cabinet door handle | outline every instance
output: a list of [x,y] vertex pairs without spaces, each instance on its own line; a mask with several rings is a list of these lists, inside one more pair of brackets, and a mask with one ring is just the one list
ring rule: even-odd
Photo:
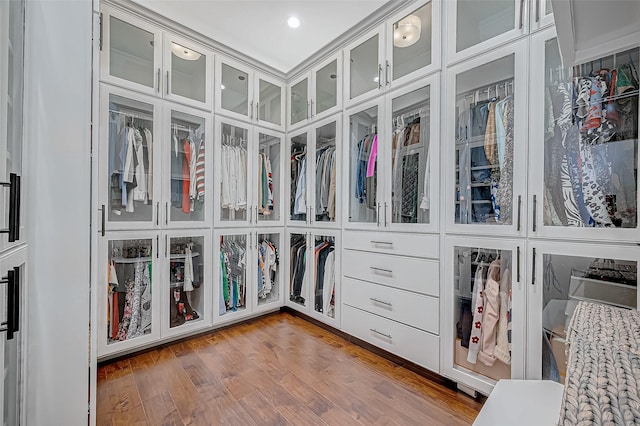
[[306,119],[309,119],[310,113],[309,114],[310,107],[310,103],[308,100],[307,104]]
[[256,112],[255,117],[257,121],[261,120],[259,118],[259,103],[260,102],[256,101]]
[[106,218],[105,205],[103,204],[101,208],[101,236],[105,237],[105,226]]
[[537,249],[533,248],[532,271],[532,278],[531,285],[535,285],[536,277],[536,250]]
[[314,102],[315,101],[311,100],[311,111],[310,109],[311,115],[312,120],[314,116]]
[[156,239],[156,256],[159,260],[159,237],[157,234]]
[[536,221],[537,223],[537,196],[535,195],[533,195],[533,223],[532,227],[533,232],[536,232],[537,226]]
[[520,231],[521,229],[521,207],[522,197],[520,194],[518,197],[517,217],[517,231]]
[[540,21],[540,0],[536,0],[536,22],[539,23]]
[[258,224],[259,214],[258,208],[256,205],[255,210],[255,223]]
[[383,301],[376,298],[371,297],[370,299],[372,302],[382,304],[387,306],[392,307],[392,303],[390,302]]
[[389,74],[390,76],[390,63],[387,59],[386,61],[385,77],[386,85],[389,86],[390,84],[390,79]]
[[390,334],[386,334],[379,331],[375,329],[370,329],[370,331],[374,333],[385,337],[389,339],[392,339],[392,336]]
[[517,246],[517,282],[520,282],[520,254],[521,254],[520,250],[520,246]]
[[167,71],[166,74],[166,94],[169,95],[169,90],[170,92],[169,86],[170,82],[169,75],[169,71]]
[[254,103],[253,99],[250,103],[250,119],[253,119],[253,107]]
[[156,226],[159,226],[159,202],[157,202],[156,207]]
[[9,182],[0,182],[0,186],[9,187],[10,192],[9,201],[9,209],[8,228],[0,230],[0,233],[4,233],[8,234],[8,242],[14,242],[19,240],[20,216],[21,181],[21,177],[14,173],[10,173],[9,178]]
[[165,225],[168,225],[169,211],[169,204],[167,201],[165,204]]
[[19,310],[20,306],[19,281],[19,267],[14,267],[13,270],[9,270],[6,277],[0,280],[0,283],[7,283],[7,321],[2,323],[3,328],[0,328],[0,332],[7,332],[7,340],[13,340],[15,332],[19,331]]
[[166,234],[165,235],[165,258],[169,257],[168,256],[168,238]]
[[377,208],[376,215],[377,225],[379,228],[380,224],[380,213],[381,203],[378,203]]
[[521,0],[520,3],[520,14],[519,29],[523,29],[524,21],[524,0]]
[[384,226],[386,227],[388,226],[387,217],[388,204],[386,201],[384,204]]
[[386,245],[393,246],[393,242],[380,241],[376,241],[372,240],[371,243],[375,245]]
[[390,274],[393,274],[393,271],[388,269],[378,268],[380,267],[375,267],[371,266],[370,269],[377,272],[382,272]]
[[382,66],[383,65],[379,64],[378,71],[378,88],[381,89],[382,87]]
[[161,89],[161,70],[159,67],[157,70],[157,93],[160,93]]

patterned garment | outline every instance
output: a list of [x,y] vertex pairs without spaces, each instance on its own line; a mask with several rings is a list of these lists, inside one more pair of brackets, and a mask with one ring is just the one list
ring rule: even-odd
[[133,338],[140,336],[143,332],[140,328],[141,321],[143,277],[145,266],[143,262],[139,259],[135,264],[134,281],[131,300],[131,318],[127,333],[127,340]]
[[590,145],[582,145],[580,151],[580,156],[582,167],[582,189],[585,205],[591,217],[598,223],[610,225],[612,224],[611,218],[609,217],[606,204],[605,195],[600,186],[596,175],[595,162]]
[[195,172],[196,198],[199,201],[204,201],[205,187],[205,146],[204,141],[202,141],[199,149],[195,166]]
[[474,283],[474,291],[472,299],[473,318],[468,352],[467,361],[475,365],[477,361],[477,356],[481,349],[482,327],[482,321],[484,305],[484,284],[483,275],[484,267],[478,266],[475,274]]
[[484,138],[484,149],[486,157],[489,163],[493,165],[498,164],[498,153],[496,143],[496,125],[495,121],[496,103],[492,101],[489,105],[488,110],[487,124],[485,133]]
[[571,180],[568,161],[566,156],[564,156],[561,167],[561,173],[562,193],[564,200],[564,208],[567,218],[567,224],[570,226],[580,227],[585,226],[580,215],[571,182]]
[[402,218],[402,223],[417,223],[417,212],[419,185],[418,179],[419,169],[419,153],[404,156],[403,162],[402,179],[402,208],[401,212]]
[[496,196],[496,204],[500,207],[499,218],[502,224],[512,224],[513,206],[513,169],[514,147],[514,135],[513,98],[510,98],[505,104],[503,120],[506,132],[505,147],[505,153],[503,167],[500,169],[499,184]]

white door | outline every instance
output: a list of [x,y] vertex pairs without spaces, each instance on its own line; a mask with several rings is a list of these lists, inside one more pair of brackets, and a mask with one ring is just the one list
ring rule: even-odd
[[310,81],[310,77],[308,73],[306,73],[291,82],[288,86],[288,105],[289,109],[288,118],[288,129],[294,129],[306,125],[311,119],[311,104]]
[[542,29],[554,23],[554,17],[552,7],[552,0],[531,0],[531,6],[532,10],[530,12],[531,16],[530,20],[531,26],[531,32],[537,31]]
[[384,35],[385,31],[384,26],[380,26],[363,36],[349,44],[344,50],[344,71],[345,81],[344,85],[346,92],[344,96],[347,108],[348,107],[370,98],[382,92],[385,87],[384,75],[385,71],[385,42]]
[[255,290],[253,298],[253,312],[264,311],[277,308],[281,306],[284,300],[284,283],[285,271],[289,271],[284,261],[284,236],[282,231],[270,228],[260,228],[255,230],[254,243],[251,248],[254,253],[251,268],[254,272],[257,267],[257,272],[251,273],[256,277]]
[[[640,60],[640,49],[636,48],[612,54],[572,68],[563,68],[554,29],[550,28],[532,36],[532,66],[531,97],[532,119],[530,127],[531,146],[539,147],[531,150],[530,187],[532,210],[530,233],[536,237],[636,242],[640,240],[637,208],[639,200],[638,185],[638,121],[639,83],[632,70]],[[576,98],[571,94],[577,91],[581,94]]]
[[216,113],[244,121],[253,121],[255,112],[253,94],[254,75],[253,70],[231,59],[217,55],[216,59],[215,88],[215,109]]
[[342,150],[342,114],[337,114],[314,123],[311,129],[311,136],[313,140],[314,158],[311,176],[310,195],[312,210],[310,216],[311,223],[314,227],[323,228],[338,228],[340,221],[340,205],[342,174],[341,164]]
[[288,293],[286,305],[302,312],[309,312],[310,301],[309,301],[311,279],[310,260],[310,234],[306,229],[296,228],[288,228],[286,236],[286,265],[288,289]]
[[317,120],[331,115],[341,110],[343,96],[342,91],[343,71],[341,54],[337,54],[316,65],[312,71],[313,91],[312,93],[311,118]]
[[311,219],[310,210],[312,201],[310,197],[311,172],[314,168],[313,157],[313,145],[308,128],[287,134],[288,142],[287,175],[289,182],[287,186],[287,224],[293,226],[303,226],[309,224]]
[[251,250],[254,233],[238,231],[218,232],[217,230],[214,234],[214,254],[213,258],[215,263],[214,274],[219,278],[213,281],[219,283],[214,290],[216,294],[214,298],[217,302],[214,306],[214,323],[231,322],[248,315],[252,312],[253,282],[255,270],[252,266],[255,259]]
[[202,228],[210,226],[212,221],[213,187],[213,170],[208,166],[213,164],[214,150],[213,139],[213,127],[210,115],[200,110],[165,102],[163,114],[162,131],[162,139],[167,142],[156,146],[164,151],[159,155],[163,159],[162,174],[163,200],[161,204],[160,221],[162,227],[177,228]]
[[526,231],[526,216],[527,124],[528,61],[527,57],[528,41],[522,40],[450,68],[447,80],[444,137],[445,156],[446,232],[509,236],[524,236]]
[[446,237],[446,252],[442,259],[445,264],[445,283],[451,283],[444,288],[441,312],[442,322],[442,373],[449,378],[479,391],[484,394],[489,394],[499,379],[523,379],[525,371],[525,322],[526,318],[525,249],[524,240],[513,240],[483,239],[471,237]]
[[567,326],[579,301],[588,301],[637,310],[639,305],[637,286],[638,264],[640,260],[640,247],[633,245],[613,245],[555,242],[535,242],[529,242],[527,286],[527,303],[529,307],[527,322],[527,355],[526,378],[552,380],[563,383],[566,373],[566,362],[565,347]]
[[283,208],[290,203],[285,201],[286,194],[285,185],[285,138],[284,134],[261,128],[255,126],[253,142],[257,147],[251,160],[251,169],[255,171],[252,193],[254,210],[250,222],[264,226],[283,226],[285,214]]
[[285,99],[285,83],[272,77],[268,76],[264,74],[256,73],[255,92],[254,98],[255,100],[255,111],[254,115],[256,122],[265,127],[271,128],[275,130],[284,131],[286,122],[285,117],[286,106]]
[[340,330],[340,279],[341,275],[340,262],[341,256],[340,231],[320,230],[312,232],[310,241],[314,256],[308,256],[311,261],[312,275],[309,275],[310,298],[309,303],[311,316]]

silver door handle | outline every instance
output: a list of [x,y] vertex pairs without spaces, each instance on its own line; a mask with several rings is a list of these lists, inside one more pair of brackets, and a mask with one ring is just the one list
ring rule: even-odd
[[386,334],[379,331],[375,329],[370,329],[370,331],[374,333],[385,337],[389,339],[392,339],[392,336],[390,334]]
[[159,260],[159,237],[160,236],[156,235],[156,256]]
[[386,66],[385,75],[386,85],[388,86],[390,83],[390,76],[389,78],[390,72],[390,63],[387,59],[386,62]]
[[166,202],[165,207],[165,225],[168,225],[169,209],[169,204],[170,203]]
[[381,89],[382,87],[382,66],[383,65],[379,64],[378,73],[378,88]]
[[392,305],[392,303],[380,300],[376,298],[370,298],[371,301],[377,303],[378,303],[391,307]]
[[517,231],[520,231],[521,229],[521,207],[522,197],[520,194],[518,197],[517,217]]
[[253,119],[253,107],[254,103],[253,99],[250,103],[250,118]]
[[533,220],[532,231],[535,232],[536,232],[537,227],[536,223],[537,219],[537,196],[535,195],[533,195]]
[[168,238],[166,234],[165,235],[165,258],[169,257],[168,256]]
[[381,245],[379,244],[386,245],[392,246],[393,244],[393,242],[377,241],[373,241],[372,239],[371,243],[375,245]]
[[259,120],[259,102],[256,102],[256,113],[255,117],[258,122]]
[[311,100],[311,111],[310,109],[311,115],[312,120],[314,116],[314,102],[315,101]]
[[536,277],[536,250],[537,249],[533,248],[532,268],[532,278],[531,285],[535,285]]
[[169,71],[167,71],[166,74],[166,94],[169,95]]
[[521,0],[520,5],[520,16],[519,29],[522,29],[524,24],[524,0]]
[[377,225],[379,228],[380,224],[380,211],[381,203],[378,203],[377,208],[376,215]]
[[388,204],[386,201],[384,204],[384,226],[386,227],[388,226],[387,219],[387,214]]
[[159,67],[157,70],[157,92],[160,93],[161,89],[161,70]]
[[310,107],[310,103],[308,100],[307,104],[306,119],[309,119],[310,114],[309,111]]
[[540,1],[542,0],[536,0],[536,22],[540,23]]
[[370,269],[374,271],[380,272],[384,272],[389,274],[393,274],[393,271],[391,270],[375,267],[371,266]]
[[159,202],[157,202],[156,207],[156,225],[159,226]]

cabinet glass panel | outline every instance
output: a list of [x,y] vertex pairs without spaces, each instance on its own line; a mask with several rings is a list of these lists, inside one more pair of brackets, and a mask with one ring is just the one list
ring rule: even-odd
[[395,80],[427,66],[431,63],[432,3],[430,2],[393,24],[393,57],[392,78]]
[[292,125],[307,119],[308,117],[308,104],[309,100],[308,87],[308,79],[305,78],[291,87],[290,101],[291,115],[290,119]]
[[514,108],[513,93],[514,71],[514,56],[511,55],[456,75],[456,110],[457,114],[456,127],[456,199],[455,222],[463,224],[476,224],[511,225],[513,220],[513,196]]
[[454,365],[458,368],[463,368],[495,380],[511,378],[511,361],[512,291],[512,255],[511,251],[471,247],[455,247],[454,253],[455,293],[454,317],[456,334],[455,341],[448,344],[454,344]]
[[637,309],[637,262],[615,259],[549,254],[544,254],[542,258],[543,262],[543,283],[542,338],[542,379],[564,383],[567,360],[565,353],[566,331],[575,308],[580,301],[589,301],[624,308]]
[[257,304],[259,306],[280,301],[280,284],[279,280],[280,256],[280,249],[279,245],[280,239],[280,234],[258,234],[257,259],[258,259],[257,290]]
[[221,107],[223,109],[247,116],[249,108],[248,104],[249,100],[249,77],[248,73],[237,69],[222,62],[221,67]]
[[377,34],[350,51],[350,99],[353,99],[361,95],[379,87],[379,66],[380,62],[379,57],[379,35]]
[[315,192],[315,221],[322,222],[335,222],[336,216],[336,172],[337,168],[336,145],[336,138],[337,126],[336,122],[331,122],[323,126],[319,127],[315,130],[316,145]]
[[247,167],[248,129],[237,127],[229,124],[223,123],[221,127],[221,160],[219,164],[221,165],[221,190],[220,194],[221,208],[221,217],[223,221],[243,221],[247,220],[247,201],[248,171]]
[[202,285],[206,282],[204,274],[204,237],[170,237],[169,252],[169,324],[170,328],[178,327],[191,322],[202,320],[205,300]]
[[155,194],[153,188],[153,172],[154,162],[153,149],[156,141],[153,134],[153,106],[145,103],[111,94],[109,100],[109,175],[107,192],[109,196],[109,211],[108,220],[114,222],[153,222],[153,201],[160,198],[160,194]]
[[392,139],[391,175],[392,201],[392,223],[429,223],[430,204],[429,183],[429,173],[430,97],[430,87],[427,86],[392,99],[392,125],[394,129]]
[[337,59],[318,70],[315,75],[315,100],[316,104],[314,113],[319,114],[337,105],[337,87],[338,81],[337,72]]
[[377,182],[378,178],[377,155],[379,151],[377,130],[378,124],[378,107],[375,106],[350,116],[349,177],[349,222],[372,223],[376,222],[378,218],[377,199]]
[[513,0],[487,0],[483,1],[467,0],[458,0],[456,9],[457,13],[456,20],[456,53],[514,29],[515,27],[516,2]]
[[638,170],[638,111],[639,89],[638,76],[634,64],[640,63],[639,50],[635,49],[612,56],[605,57],[588,64],[568,69],[562,67],[557,42],[554,38],[547,42],[545,48],[545,105],[544,126],[544,225],[551,226],[637,228]]
[[549,15],[552,14],[552,4],[551,0],[545,0],[545,15]]
[[134,339],[151,333],[152,323],[152,261],[153,255],[151,239],[142,239],[138,240],[118,240],[110,241],[108,245],[109,265],[108,271],[107,324],[107,344],[112,344],[123,341]]
[[170,221],[203,221],[205,217],[204,205],[205,195],[205,119],[176,111],[171,111],[171,133],[170,154],[171,173],[170,180],[171,188]]
[[152,88],[154,87],[155,70],[154,63],[154,34],[110,15],[110,38],[109,42],[110,54],[110,75],[130,81]]
[[336,262],[335,243],[335,238],[331,236],[316,236],[314,240],[314,310],[331,318],[335,318],[335,266]]
[[244,233],[239,235],[225,235],[220,237],[220,260],[221,264],[220,281],[220,299],[219,314],[223,315],[228,312],[234,312],[246,309],[247,257],[247,237]]
[[308,144],[307,133],[302,134],[291,137],[291,168],[290,219],[297,221],[307,221],[307,182],[308,174],[307,170],[308,166],[306,157]]
[[306,235],[292,233],[290,237],[290,281],[290,301],[294,302],[301,305],[306,306],[306,296],[307,276],[306,278],[307,240]]
[[259,79],[259,98],[258,119],[267,122],[278,125],[282,125],[282,119],[281,115],[282,109],[282,89],[280,86],[261,79]]
[[207,70],[206,65],[206,55],[197,51],[174,42],[171,42],[171,93],[205,103],[207,90],[206,85]]
[[282,141],[281,137],[275,136],[269,134],[259,133],[259,146],[257,176],[257,195],[258,217],[260,221],[277,221],[281,219],[281,214],[280,210],[282,193],[280,186],[281,176],[281,157]]

